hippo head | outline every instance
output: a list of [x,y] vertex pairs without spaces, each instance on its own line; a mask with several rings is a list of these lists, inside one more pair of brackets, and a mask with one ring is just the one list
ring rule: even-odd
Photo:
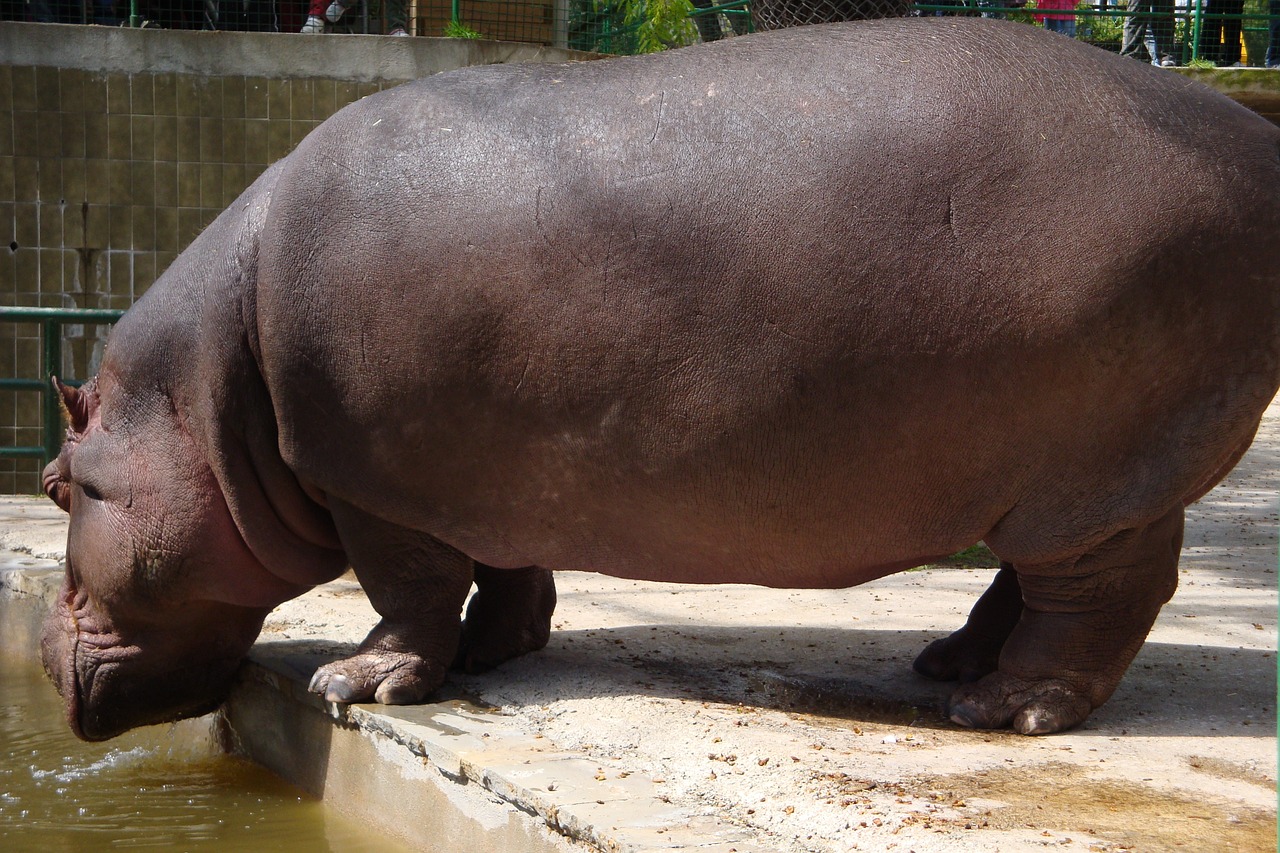
[[234,673],[272,606],[303,591],[271,575],[249,550],[232,519],[224,496],[181,411],[167,395],[152,387],[142,394],[124,392],[106,370],[79,390],[54,381],[70,416],[67,440],[58,457],[43,471],[44,490],[70,517],[64,582],[43,630],[41,648],[44,665],[66,703],[68,721],[76,734],[85,740],[104,740],[137,726],[174,720],[210,711],[226,696]]

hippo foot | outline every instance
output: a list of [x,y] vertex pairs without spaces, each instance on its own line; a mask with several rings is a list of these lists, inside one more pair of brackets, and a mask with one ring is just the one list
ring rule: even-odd
[[475,572],[476,591],[468,605],[458,652],[452,665],[454,669],[470,673],[484,672],[508,660],[545,647],[550,637],[551,619],[556,603],[556,594],[552,572],[543,568],[499,569],[477,565]]
[[475,629],[468,619],[462,624],[463,638],[451,668],[465,673],[476,674],[488,671],[507,661],[545,647],[549,639],[549,633],[539,633],[534,630],[513,631],[502,637],[485,636],[483,631]]
[[[411,704],[419,702],[443,683],[446,672],[444,664],[452,656],[441,652],[453,650],[456,636],[450,637],[447,630],[442,636],[424,635],[420,628],[398,629],[384,620],[375,627],[353,656],[319,667],[307,689],[321,695],[328,701],[338,703],[353,703],[373,700],[382,704]],[[411,649],[423,649],[421,654]]]
[[998,669],[998,660],[1005,638],[975,635],[972,631],[962,628],[948,636],[934,641],[919,654],[913,663],[914,670],[922,676],[939,681],[958,681],[965,683],[976,681]]
[[1069,729],[1084,722],[1094,706],[1084,693],[1061,679],[1022,679],[996,671],[975,682],[961,686],[951,696],[947,710],[948,715],[953,722],[970,728],[993,729],[1009,727],[1024,735],[1049,734]]
[[413,704],[421,701],[444,681],[444,668],[413,654],[382,652],[361,654],[320,667],[313,676],[308,688],[310,692],[321,694],[328,701],[338,703],[353,703],[373,700],[382,704]]

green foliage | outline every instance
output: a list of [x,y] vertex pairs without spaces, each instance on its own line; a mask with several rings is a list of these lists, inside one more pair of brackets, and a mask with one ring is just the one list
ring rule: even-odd
[[[1026,6],[1007,12],[1001,13],[1007,20],[1035,26],[1039,23],[1034,19],[1035,3],[1030,1]],[[997,5],[1005,5],[1001,3]]]
[[450,38],[473,39],[481,39],[485,37],[477,31],[458,21],[452,20],[446,23],[443,32],[444,37]]
[[653,52],[697,41],[697,30],[689,14],[694,10],[690,0],[574,0],[570,6],[568,21],[568,46],[574,49],[614,54],[631,54]]
[[638,52],[643,53],[657,52],[672,47],[691,43],[697,39],[696,27],[690,17],[694,7],[689,0],[620,0],[625,12],[624,20],[630,26],[635,27]]
[[998,567],[1000,563],[999,558],[983,543],[978,543],[955,554],[941,561],[938,565],[953,566],[959,566],[969,568],[987,568]]
[[[1077,25],[1079,37],[1084,40],[1097,44],[1119,44],[1123,38],[1124,16],[1115,16],[1089,15],[1079,17]],[[1087,2],[1082,2],[1075,8],[1086,10],[1093,10],[1095,6]]]

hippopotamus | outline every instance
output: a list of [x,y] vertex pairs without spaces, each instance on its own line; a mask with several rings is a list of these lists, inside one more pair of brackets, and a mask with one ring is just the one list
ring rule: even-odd
[[779,30],[648,56],[554,65],[480,67],[444,73],[367,97],[339,112],[268,169],[178,257],[113,330],[97,376],[78,390],[59,384],[69,422],[66,446],[44,472],[45,491],[71,515],[64,582],[42,634],[42,656],[78,736],[93,740],[216,707],[272,607],[352,568],[381,619],[352,656],[320,667],[309,688],[333,703],[423,701],[455,667],[478,672],[547,643],[558,568],[665,582],[753,584],[779,588],[846,588],[986,542],[1001,566],[962,628],[925,648],[914,665],[924,676],[958,682],[945,710],[960,725],[1047,734],[1076,726],[1110,697],[1175,586],[1185,508],[1218,482],[1244,453],[1280,380],[1280,128],[1185,78],[1023,25],[954,18],[886,20]]

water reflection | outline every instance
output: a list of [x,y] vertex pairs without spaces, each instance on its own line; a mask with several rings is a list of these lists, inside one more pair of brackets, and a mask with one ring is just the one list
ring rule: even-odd
[[20,623],[28,621],[27,608],[0,599],[0,722],[0,849],[8,851],[88,851],[144,849],[182,851],[276,851],[400,853],[402,847],[337,814],[259,767],[216,751],[208,719],[140,730],[107,743],[87,744],[74,739],[64,720],[60,699],[39,668]]

